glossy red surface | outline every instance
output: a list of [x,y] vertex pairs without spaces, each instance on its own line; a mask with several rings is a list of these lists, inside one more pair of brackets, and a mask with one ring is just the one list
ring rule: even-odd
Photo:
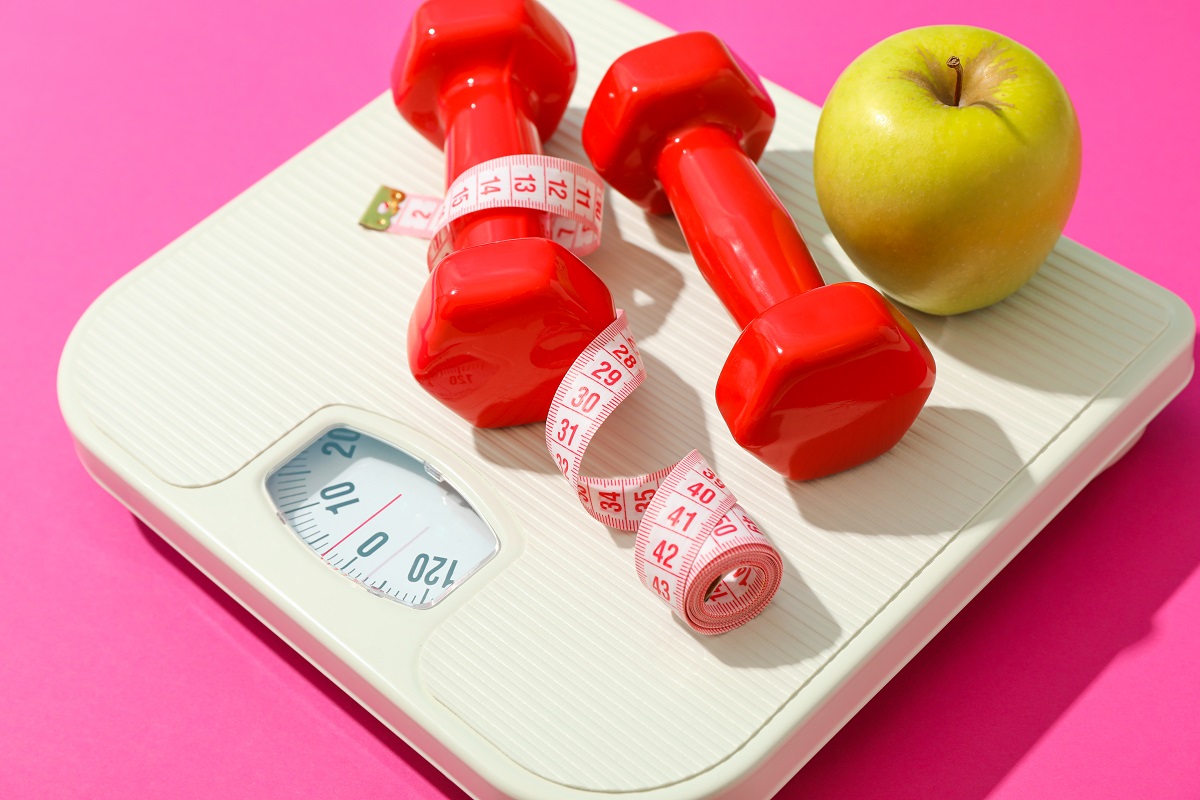
[[598,171],[617,188],[652,211],[659,211],[664,197],[676,215],[699,269],[743,330],[717,380],[717,405],[736,441],[774,469],[792,479],[808,480],[839,472],[876,457],[896,444],[915,420],[931,390],[935,375],[934,359],[915,328],[878,291],[862,283],[825,285],[795,224],[756,166],[770,132],[774,112],[761,85],[729,50],[710,34],[684,34],[642,47],[618,59],[603,80],[583,126],[583,142]]
[[470,81],[484,79],[493,84],[503,75],[514,93],[514,101],[537,126],[542,141],[554,132],[566,108],[575,83],[577,67],[573,42],[564,27],[542,6],[532,0],[429,0],[416,10],[391,74],[394,99],[405,118],[434,144],[441,147],[450,125],[443,104],[451,93],[471,90]]
[[916,418],[931,391],[935,376],[933,359],[917,331],[878,291],[862,283],[847,282],[821,287],[776,304],[750,323],[736,342],[717,380],[716,402],[736,441],[777,471],[796,481],[814,479],[857,466],[886,452],[900,440]]
[[662,150],[673,136],[690,128],[706,124],[723,128],[755,162],[761,156],[774,126],[775,112],[773,103],[759,80],[719,38],[708,32],[690,32],[635,49],[621,56],[606,72],[589,107],[582,133],[583,144],[595,168],[617,191],[655,213],[670,213],[671,209],[662,182],[654,169]]
[[[573,359],[614,317],[611,297],[601,281],[573,254],[540,238],[549,234],[547,214],[521,208],[479,211],[449,224],[451,253],[434,266],[410,323],[408,349],[411,370],[424,388],[474,425],[492,428],[544,420],[553,392],[545,387],[561,378]],[[402,115],[432,142],[446,149],[447,184],[474,165],[500,157],[542,153],[542,143],[557,127],[573,89],[577,66],[571,37],[549,12],[533,0],[430,0],[417,10],[395,64],[392,79],[394,100]]]
[[555,390],[576,356],[615,317],[610,295],[602,280],[567,249],[547,239],[525,237],[457,251],[437,265],[419,297],[408,330],[408,359],[414,377],[449,407],[477,427],[498,427],[544,420]]
[[706,124],[681,131],[669,139],[658,160],[657,172],[698,266],[733,317],[743,328],[768,309],[792,297],[825,284],[788,211],[782,206],[754,163],[725,129]]

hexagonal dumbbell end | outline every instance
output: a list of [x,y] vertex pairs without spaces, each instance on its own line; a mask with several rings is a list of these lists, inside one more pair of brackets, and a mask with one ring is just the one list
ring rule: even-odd
[[598,171],[620,192],[653,211],[674,211],[699,268],[743,330],[718,378],[716,396],[719,408],[736,441],[768,465],[792,479],[814,479],[861,464],[894,446],[914,421],[933,387],[934,359],[915,328],[872,287],[855,283],[826,286],[790,216],[755,166],[773,126],[774,107],[756,76],[714,35],[693,32],[639,47],[617,60],[604,77],[584,124],[583,141]]
[[586,115],[582,133],[583,146],[596,169],[617,191],[654,213],[667,214],[672,210],[654,166],[669,139],[683,128],[716,125],[728,131],[752,160],[759,160],[775,123],[775,106],[757,76],[718,37],[705,31],[682,34],[629,51],[613,64],[603,78]]
[[[546,231],[546,212],[532,209],[500,208],[477,211],[448,224],[451,252],[434,267],[409,322],[408,353],[412,374],[424,388],[473,425],[492,428],[544,420],[556,387],[574,359],[615,317],[610,294],[599,278],[570,252],[546,239],[533,239]],[[430,0],[418,8],[393,70],[393,96],[402,115],[433,143],[446,149],[448,183],[472,166],[491,159],[541,152],[541,142],[556,129],[573,89],[577,68],[572,40],[555,18],[535,0]]]
[[408,328],[408,356],[411,373],[425,389],[466,420],[479,427],[500,427],[544,421],[558,383],[577,356],[614,318],[615,312],[608,288],[585,264],[562,246],[545,239],[529,238],[507,240],[453,252],[437,264],[421,293]]
[[447,96],[458,88],[477,88],[478,81],[501,81],[514,88],[513,101],[521,104],[523,116],[534,121],[542,141],[548,138],[557,127],[573,90],[577,69],[573,42],[564,28],[545,8],[533,0],[430,0],[418,8],[392,70],[393,99],[402,115],[439,148],[446,136],[445,122],[439,111]]
[[814,289],[770,308],[751,322],[736,342],[717,380],[716,403],[737,442],[777,471],[796,481],[827,476],[871,460],[894,446],[914,422],[931,391],[935,375],[933,356],[912,324],[874,288],[858,283],[840,283]]

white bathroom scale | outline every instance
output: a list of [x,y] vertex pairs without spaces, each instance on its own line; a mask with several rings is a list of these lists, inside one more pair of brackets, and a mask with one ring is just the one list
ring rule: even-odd
[[[424,242],[362,229],[356,222],[380,183],[427,195],[442,192],[443,156],[403,121],[385,94],[116,283],[84,315],[68,341],[59,372],[59,401],[83,462],[97,481],[194,564],[474,798],[571,799],[769,798],[1085,485],[1128,447],[1193,374],[1194,318],[1180,298],[1065,238],[1029,285],[996,307],[950,319],[910,314],[936,356],[939,376],[928,405],[898,447],[864,466],[812,483],[790,483],[735,445],[714,405],[715,378],[739,331],[698,272],[673,219],[649,217],[611,191],[601,249],[586,258],[626,311],[647,363],[648,380],[603,429],[584,468],[603,477],[651,471],[698,448],[781,551],[786,568],[781,589],[759,618],[716,638],[696,635],[636,579],[632,538],[590,519],[546,452],[542,427],[475,431],[422,391],[408,373],[404,347],[408,317],[427,274]],[[830,235],[815,203],[810,161],[819,108],[771,84],[779,122],[761,166],[800,226],[827,280],[861,279]],[[612,0],[547,2],[575,38],[581,69],[572,105],[547,152],[587,163],[578,139],[585,108],[604,70],[622,52],[672,32]]]

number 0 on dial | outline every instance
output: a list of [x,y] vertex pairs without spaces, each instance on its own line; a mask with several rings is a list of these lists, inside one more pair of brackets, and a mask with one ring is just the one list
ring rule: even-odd
[[342,427],[329,430],[267,478],[267,488],[281,519],[301,541],[332,568],[376,594],[419,609],[432,607],[497,553],[500,545],[493,531],[449,482],[435,469],[395,447],[360,431]]

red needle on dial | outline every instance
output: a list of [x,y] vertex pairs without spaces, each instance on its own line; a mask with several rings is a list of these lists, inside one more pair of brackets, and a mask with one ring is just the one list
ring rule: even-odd
[[322,554],[322,558],[330,554],[336,547],[345,541],[398,500],[403,494],[399,494],[380,509],[351,531],[332,545],[331,547]]

